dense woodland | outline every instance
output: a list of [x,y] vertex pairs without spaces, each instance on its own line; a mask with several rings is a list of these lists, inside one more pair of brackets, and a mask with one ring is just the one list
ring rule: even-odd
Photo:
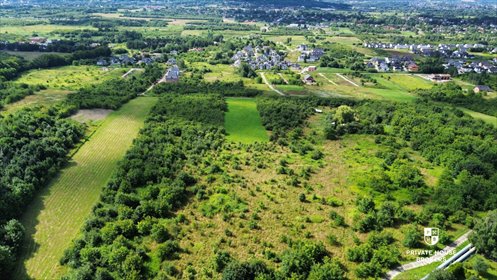
[[68,152],[77,143],[83,134],[83,127],[67,120],[58,118],[38,109],[27,109],[0,119],[0,235],[0,274],[3,276],[7,275],[14,264],[16,256],[24,236],[23,228],[17,219],[38,190],[46,184],[60,169],[66,161]]
[[132,76],[125,80],[121,78],[114,79],[100,84],[86,87],[75,93],[70,94],[68,97],[66,111],[71,112],[78,109],[95,108],[116,109],[139,94],[143,93],[163,75],[163,68],[157,65],[146,66],[144,73],[138,76]]

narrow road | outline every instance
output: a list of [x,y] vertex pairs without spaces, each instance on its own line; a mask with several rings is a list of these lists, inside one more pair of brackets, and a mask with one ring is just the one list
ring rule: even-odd
[[397,267],[386,274],[386,279],[393,279],[401,273],[405,271],[413,269],[427,265],[441,260],[447,256],[451,252],[454,250],[461,244],[468,240],[468,237],[472,231],[468,231],[451,244],[447,246],[443,249],[443,253],[437,254],[425,259],[405,264]]
[[338,73],[335,74],[351,84],[356,87],[360,87],[360,86],[351,80],[342,75]]
[[325,79],[330,83],[336,86],[338,86],[338,84],[337,84],[333,81],[326,77],[324,74],[320,73],[318,74]]
[[285,94],[281,91],[277,89],[271,84],[270,84],[265,76],[265,73],[262,72],[260,73],[263,80],[266,85],[268,85],[269,88],[275,92],[282,96],[286,96],[286,94]]

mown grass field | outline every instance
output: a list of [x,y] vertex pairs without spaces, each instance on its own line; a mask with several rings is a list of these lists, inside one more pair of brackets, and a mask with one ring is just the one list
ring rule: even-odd
[[78,234],[92,208],[99,198],[100,192],[116,169],[118,161],[123,157],[141,128],[148,113],[156,102],[157,98],[141,97],[131,101],[120,109],[109,115],[87,142],[83,144],[57,178],[41,191],[28,208],[21,220],[26,230],[26,235],[19,262],[15,272],[15,279],[59,279],[64,272],[64,268],[59,265],[59,261],[64,251]]
[[35,85],[45,85],[47,88],[56,89],[77,90],[82,87],[92,84],[97,84],[110,79],[119,77],[127,71],[127,69],[123,68],[114,69],[110,67],[107,71],[100,67],[94,66],[65,66],[61,67],[48,69],[32,70],[20,77],[17,82]]
[[246,144],[257,142],[267,142],[269,139],[268,134],[262,125],[258,110],[257,109],[255,100],[246,98],[227,98],[228,110],[225,117],[225,127],[228,134],[228,139],[235,142],[248,143]]

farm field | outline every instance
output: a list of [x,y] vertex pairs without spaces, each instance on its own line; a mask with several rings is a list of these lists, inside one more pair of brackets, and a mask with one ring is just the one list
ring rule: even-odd
[[24,83],[34,85],[43,85],[50,89],[54,89],[77,90],[82,87],[88,85],[100,83],[110,79],[119,77],[125,73],[128,70],[124,68],[109,68],[108,70],[104,70],[100,67],[94,66],[65,66],[56,68],[36,70],[32,70],[23,75],[19,79],[15,80],[20,83]]
[[66,97],[71,91],[66,90],[52,89],[48,89],[46,90],[42,90],[24,98],[18,101],[11,104],[7,104],[0,112],[0,113],[4,113],[9,114],[26,107],[35,106],[42,106],[53,105],[57,102],[65,99]]
[[256,142],[265,142],[269,141],[268,133],[262,125],[260,117],[256,105],[255,100],[246,98],[228,98],[227,101],[228,107],[228,111],[225,116],[225,125],[228,136],[226,137],[232,141],[248,144]]
[[38,195],[27,209],[21,220],[26,230],[24,245],[22,249],[20,260],[15,272],[16,279],[24,279],[28,277],[36,279],[52,279],[59,278],[64,273],[63,268],[59,265],[59,261],[64,251],[79,232],[94,205],[99,199],[100,191],[110,178],[115,169],[141,128],[148,113],[156,102],[157,98],[141,97],[135,99],[124,105],[121,109],[110,114],[87,142],[82,145],[72,158],[65,169],[44,189]]

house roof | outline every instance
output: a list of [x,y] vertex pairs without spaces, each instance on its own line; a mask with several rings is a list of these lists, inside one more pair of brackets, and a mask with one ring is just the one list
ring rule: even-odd
[[483,85],[478,85],[474,88],[477,89],[479,89],[481,91],[491,91],[491,88],[489,86]]

